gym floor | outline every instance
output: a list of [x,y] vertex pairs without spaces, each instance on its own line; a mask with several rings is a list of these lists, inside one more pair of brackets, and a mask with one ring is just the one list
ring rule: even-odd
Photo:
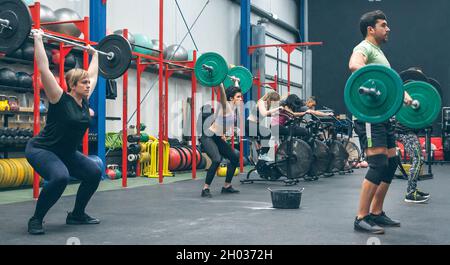
[[[104,189],[96,193],[87,210],[88,213],[103,220],[100,225],[88,226],[69,226],[65,224],[66,212],[72,209],[74,201],[74,195],[64,195],[50,211],[45,220],[46,234],[41,236],[30,236],[26,230],[27,221],[34,209],[35,202],[31,200],[0,205],[0,244],[40,244],[63,245],[70,238],[75,237],[79,239],[81,244],[146,244],[205,245],[216,244],[220,245],[251,244],[269,245],[294,244],[366,244],[373,235],[357,233],[353,231],[353,222],[357,208],[361,183],[367,169],[357,169],[354,173],[324,178],[311,182],[302,181],[296,186],[287,186],[279,182],[258,182],[251,184],[240,184],[237,176],[232,184],[240,190],[241,194],[223,195],[219,192],[224,179],[216,177],[211,188],[213,199],[200,198],[200,193],[205,172],[200,172],[198,180],[191,180],[187,177],[176,177],[179,181],[169,180],[163,185],[158,185],[155,180],[152,185],[136,185],[127,189]],[[418,185],[420,189],[432,193],[428,203],[415,205],[403,202],[407,181],[394,178],[385,203],[385,210],[390,217],[401,220],[402,224],[401,228],[386,228],[386,234],[377,236],[381,244],[450,244],[450,226],[445,223],[450,217],[450,201],[447,196],[450,179],[448,175],[450,165],[433,166],[434,179],[419,181]],[[270,193],[266,188],[297,189],[304,186],[300,209],[285,210],[272,208]]]

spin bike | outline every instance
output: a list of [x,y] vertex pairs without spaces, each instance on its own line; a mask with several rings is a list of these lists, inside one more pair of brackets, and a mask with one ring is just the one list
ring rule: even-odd
[[[256,181],[281,181],[288,185],[294,185],[298,183],[300,178],[306,178],[310,168],[313,158],[313,154],[310,145],[304,140],[301,137],[293,136],[293,128],[303,121],[301,118],[294,118],[285,123],[289,130],[289,135],[279,138],[283,141],[278,147],[275,154],[275,161],[273,162],[262,160],[251,159],[255,166],[255,167],[247,173],[246,179],[240,181],[243,183],[252,183]],[[256,137],[251,138],[251,148],[253,154],[257,154],[256,147],[256,143],[259,139]],[[255,171],[259,174],[260,178],[258,179],[250,178],[250,175]]]

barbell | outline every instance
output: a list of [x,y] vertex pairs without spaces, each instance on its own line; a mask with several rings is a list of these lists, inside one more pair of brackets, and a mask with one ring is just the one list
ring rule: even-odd
[[[27,5],[21,0],[0,0],[0,6],[2,11],[0,11],[0,53],[8,54],[14,51],[23,45],[27,38],[31,37],[30,33],[34,33],[36,29],[31,30],[32,24],[31,14]],[[123,75],[129,67],[132,59],[132,49],[130,43],[126,39],[119,35],[114,34],[103,38],[98,44],[96,48],[99,55],[99,71],[100,75],[108,79],[114,79]],[[45,33],[44,32],[43,37],[78,47],[86,50],[90,48],[82,44]]]
[[[409,70],[405,71],[400,74],[388,67],[381,65],[372,64],[363,67],[354,72],[346,82],[344,94],[344,100],[346,105],[349,110],[358,120],[371,123],[378,123],[386,121],[395,115],[397,121],[407,127],[417,129],[425,128],[431,125],[440,113],[441,105],[441,97],[438,91],[428,82],[415,80],[428,80],[421,77],[420,72],[414,73],[415,70]],[[413,100],[411,106],[403,105],[405,91],[410,95]]]
[[220,85],[222,82],[226,88],[233,85],[241,88],[243,95],[252,87],[253,83],[253,76],[250,71],[246,68],[241,66],[235,66],[230,69],[227,63],[224,58],[220,55],[214,52],[208,52],[201,55],[196,62],[194,70],[196,77],[200,84],[210,87],[214,87]]

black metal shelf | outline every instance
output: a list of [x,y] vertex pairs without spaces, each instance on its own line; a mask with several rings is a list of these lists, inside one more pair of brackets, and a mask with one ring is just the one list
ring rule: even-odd
[[[26,88],[22,87],[8,86],[0,85],[0,91],[8,91],[15,92],[20,94],[31,93],[29,94],[34,94],[34,92],[33,88]],[[20,91],[21,90],[23,91]]]
[[[15,116],[13,115],[22,114],[32,115],[35,113],[32,111],[0,111],[0,115]],[[43,112],[43,114],[41,111],[40,115],[42,115],[40,116],[47,115],[47,112]]]
[[[8,57],[4,56],[6,57],[0,57],[0,61],[3,61],[11,63],[18,63],[24,65],[32,66],[34,65],[34,61],[27,60],[15,58]],[[49,61],[49,66],[50,70],[58,69],[59,66]],[[65,71],[71,70],[72,69],[76,67],[76,66],[73,67],[65,66]]]

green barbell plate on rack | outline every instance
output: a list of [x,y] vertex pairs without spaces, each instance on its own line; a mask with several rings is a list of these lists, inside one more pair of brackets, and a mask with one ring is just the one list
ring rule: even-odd
[[403,106],[397,114],[396,117],[397,121],[403,125],[409,128],[418,129],[425,128],[431,125],[439,115],[441,108],[441,98],[437,90],[433,86],[428,83],[420,81],[415,81],[404,84],[404,88],[413,100],[419,101],[419,108],[414,108],[411,106]]
[[250,71],[246,68],[242,66],[235,66],[229,70],[228,74],[224,81],[224,84],[225,88],[234,85],[234,81],[230,78],[230,76],[234,76],[240,79],[239,83],[239,87],[241,88],[243,94],[244,94],[250,90],[253,84],[253,76]]
[[[354,72],[346,82],[344,94],[344,100],[346,105],[349,110],[358,120],[371,123],[378,123],[386,121],[397,113],[403,104],[404,92],[402,81],[399,75],[392,69],[382,65],[372,64],[363,67]],[[373,88],[377,91],[379,91],[379,95],[360,94],[360,88]]]
[[199,83],[204,86],[211,87],[219,86],[224,80],[228,73],[228,66],[224,58],[220,55],[216,53],[212,52],[207,52],[200,56],[197,61],[195,65],[195,69],[194,69],[196,77]]
[[26,41],[30,34],[32,23],[31,14],[27,4],[21,0],[0,0],[0,19],[9,21],[9,25],[4,27],[0,26],[0,53],[8,54],[12,52],[21,47],[24,42]]

